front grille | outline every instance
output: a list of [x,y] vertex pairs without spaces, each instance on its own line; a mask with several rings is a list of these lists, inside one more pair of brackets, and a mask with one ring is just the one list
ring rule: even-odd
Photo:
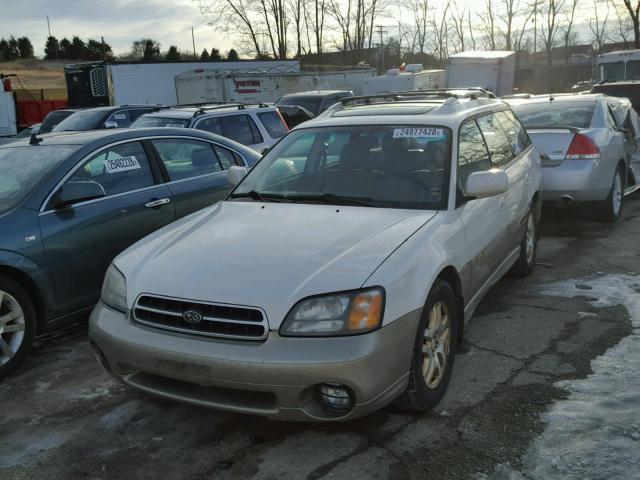
[[[162,297],[153,295],[141,295],[134,306],[133,317],[136,322],[159,328],[187,333],[216,337],[247,340],[264,340],[268,333],[268,324],[261,310],[252,308]],[[202,319],[197,323],[187,322],[183,316],[184,312],[197,312]]]

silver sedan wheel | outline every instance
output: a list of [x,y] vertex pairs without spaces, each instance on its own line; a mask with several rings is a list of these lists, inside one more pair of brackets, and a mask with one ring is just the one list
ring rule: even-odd
[[425,383],[428,388],[433,389],[439,385],[445,375],[451,343],[451,318],[448,305],[444,301],[439,301],[434,305],[429,314],[423,338],[422,353],[422,372]]
[[622,181],[621,176],[619,171],[617,171],[614,177],[614,180],[612,194],[612,206],[613,212],[616,216],[619,214],[621,207],[623,195]]
[[534,215],[530,213],[528,217],[527,225],[526,230],[525,247],[525,251],[527,264],[532,264],[535,250],[536,236],[536,230]]
[[7,364],[16,353],[24,340],[25,328],[25,318],[24,313],[18,301],[11,295],[7,292],[0,290],[0,365]]

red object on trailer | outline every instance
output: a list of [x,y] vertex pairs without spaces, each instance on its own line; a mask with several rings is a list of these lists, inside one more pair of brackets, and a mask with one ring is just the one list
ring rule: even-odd
[[9,78],[6,78],[2,79],[3,86],[3,90],[6,92],[11,92],[12,90],[12,86],[11,82]]
[[68,100],[18,100],[16,108],[17,110],[18,124],[20,128],[25,128],[37,123],[41,123],[45,116],[50,112],[68,107]]

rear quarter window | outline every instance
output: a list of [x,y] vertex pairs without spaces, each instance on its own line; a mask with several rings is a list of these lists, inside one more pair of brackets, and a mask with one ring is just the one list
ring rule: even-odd
[[258,113],[258,117],[271,137],[274,138],[280,138],[287,133],[287,128],[279,114],[273,111]]

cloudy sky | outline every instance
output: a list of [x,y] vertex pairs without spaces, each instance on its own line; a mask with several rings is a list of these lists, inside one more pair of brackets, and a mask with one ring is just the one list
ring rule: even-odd
[[208,51],[213,47],[225,51],[234,46],[228,41],[222,33],[207,25],[207,18],[200,14],[198,0],[0,0],[0,37],[17,36],[29,36],[34,46],[36,55],[42,55],[47,35],[47,25],[46,16],[50,15],[51,33],[59,39],[76,35],[85,40],[92,38],[99,40],[101,35],[110,44],[116,54],[124,53],[129,50],[133,40],[143,37],[149,37],[159,40],[164,50],[174,43],[181,50],[192,50],[191,27],[194,27],[196,47],[199,54],[206,47]]

